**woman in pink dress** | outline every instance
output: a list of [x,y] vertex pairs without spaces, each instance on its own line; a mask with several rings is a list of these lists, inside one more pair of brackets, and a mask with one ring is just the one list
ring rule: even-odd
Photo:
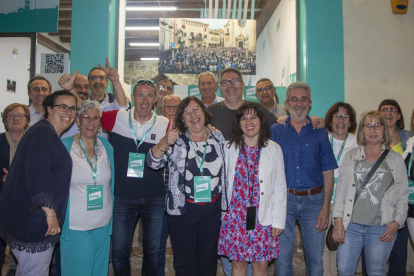
[[232,262],[232,275],[246,275],[247,262],[252,262],[253,275],[267,275],[268,262],[278,257],[279,253],[279,246],[278,237],[282,232],[285,226],[286,212],[286,182],[282,150],[279,145],[269,140],[270,132],[267,121],[257,103],[246,102],[237,111],[234,119],[232,136],[228,144],[229,149],[226,158],[227,173],[229,181],[227,192],[229,207],[222,220],[218,248],[218,254],[227,256]]

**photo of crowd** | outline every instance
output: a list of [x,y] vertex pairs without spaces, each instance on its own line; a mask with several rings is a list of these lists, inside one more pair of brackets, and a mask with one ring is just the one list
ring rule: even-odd
[[170,53],[160,53],[160,58],[158,67],[159,73],[192,74],[198,74],[207,71],[217,74],[222,70],[228,68],[233,68],[237,69],[244,75],[256,75],[256,52],[238,47],[223,48],[190,47],[177,51],[173,58],[172,58]]

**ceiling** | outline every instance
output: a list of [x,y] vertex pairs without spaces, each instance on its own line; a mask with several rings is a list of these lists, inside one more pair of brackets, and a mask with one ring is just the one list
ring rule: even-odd
[[[200,18],[200,10],[205,8],[205,0],[127,0],[127,7],[132,6],[142,6],[146,7],[153,6],[173,6],[177,7],[177,11],[148,11],[144,12],[140,11],[126,11],[126,27],[131,26],[159,26],[158,18]],[[158,42],[158,31],[125,31],[125,61],[138,61],[142,57],[151,57],[158,56],[158,51],[157,47],[153,48],[147,48],[131,47],[128,43],[132,41],[147,42]],[[70,44],[71,37],[72,0],[60,0],[59,9],[59,14],[58,33],[48,33],[52,36],[58,36],[61,42]],[[257,21],[257,37],[259,36],[265,25],[273,13],[280,1],[281,0],[255,0],[255,12],[254,17]],[[45,37],[38,37],[40,42],[54,44]],[[220,0],[219,8],[222,8],[222,2],[225,1],[227,5],[228,0]],[[251,5],[251,0],[247,3],[249,8]],[[248,12],[247,18],[250,19],[250,12]],[[206,0],[207,6],[210,0]],[[59,45],[52,45],[56,48]],[[211,1],[215,4],[215,0]],[[232,4],[235,1],[231,0]]]

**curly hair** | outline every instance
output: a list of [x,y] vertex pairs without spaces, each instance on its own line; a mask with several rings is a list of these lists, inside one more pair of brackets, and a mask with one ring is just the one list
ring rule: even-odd
[[231,137],[229,141],[228,146],[229,147],[234,143],[235,147],[241,149],[245,145],[243,136],[244,134],[241,128],[240,124],[241,118],[245,115],[256,114],[260,121],[260,129],[258,141],[258,148],[266,147],[269,139],[271,135],[269,126],[268,125],[267,120],[265,116],[258,103],[254,102],[247,101],[242,104],[237,110],[234,116],[233,122],[232,133]]
[[204,104],[199,98],[192,96],[188,96],[182,100],[178,106],[175,118],[175,125],[178,130],[183,133],[185,133],[186,128],[187,128],[184,122],[183,115],[184,112],[186,107],[188,106],[191,101],[195,101],[200,107],[205,117],[205,120],[204,125],[206,126],[211,123],[212,115],[207,109]]

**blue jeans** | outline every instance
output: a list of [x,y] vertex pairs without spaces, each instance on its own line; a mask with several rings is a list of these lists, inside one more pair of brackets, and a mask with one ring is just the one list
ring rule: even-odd
[[292,276],[294,275],[292,262],[295,239],[295,225],[297,219],[299,222],[303,238],[303,239],[307,269],[307,275],[317,276],[318,275],[323,276],[323,265],[322,258],[325,241],[325,230],[318,233],[318,229],[316,228],[317,218],[322,207],[324,195],[323,192],[315,195],[301,196],[296,196],[290,193],[287,193],[287,213],[285,229],[279,237],[280,253],[279,258],[275,260],[275,276]]
[[386,264],[394,244],[396,237],[390,242],[380,242],[379,237],[386,232],[386,226],[378,224],[373,226],[368,226],[350,223],[345,231],[345,242],[339,246],[337,256],[338,274],[342,276],[349,275],[354,275],[361,252],[364,248],[366,266],[368,275],[373,276],[379,275],[386,276]]
[[165,256],[166,246],[168,235],[168,226],[167,215],[168,214],[164,213],[163,220],[162,232],[161,237],[160,248],[159,263],[158,276],[165,276],[165,268],[166,258]]
[[115,275],[122,276],[131,276],[130,260],[130,256],[133,232],[137,217],[140,216],[143,229],[143,258],[141,275],[157,275],[159,262],[160,244],[163,221],[165,201],[164,197],[133,197],[115,196],[114,201],[113,214],[112,251],[112,262]]

